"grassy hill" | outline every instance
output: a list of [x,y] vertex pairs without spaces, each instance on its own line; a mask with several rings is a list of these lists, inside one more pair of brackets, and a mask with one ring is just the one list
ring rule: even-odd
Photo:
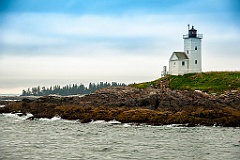
[[200,90],[209,93],[217,93],[219,94],[225,92],[223,91],[232,90],[236,90],[240,89],[240,72],[207,72],[203,73],[186,74],[182,76],[175,76],[169,75],[165,77],[158,79],[154,81],[141,83],[137,84],[131,84],[130,86],[138,88],[146,88],[151,86],[156,88],[160,87],[161,83],[172,89],[187,90]]

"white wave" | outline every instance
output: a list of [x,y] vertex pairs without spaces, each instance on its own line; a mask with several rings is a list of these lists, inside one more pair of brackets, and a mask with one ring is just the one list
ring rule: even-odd
[[131,125],[126,123],[125,123],[124,122],[123,127],[131,127]]
[[107,121],[101,120],[97,120],[95,121],[93,120],[89,123],[92,124],[105,124],[106,122]]
[[184,128],[188,126],[188,123],[184,124],[175,124],[163,125],[168,128],[173,127]]
[[94,120],[96,121],[93,120],[89,123],[92,124],[111,124],[109,125],[121,124],[121,122],[114,120],[107,121],[103,120]]
[[56,122],[57,123],[79,123],[79,120],[71,120],[63,119],[59,116],[55,116],[51,118],[39,118],[35,119],[46,123],[52,123],[50,122],[54,123]]
[[[23,113],[19,112],[15,113],[3,113],[2,115],[4,116],[11,117],[17,120],[27,120],[28,118],[33,117],[34,119],[34,116],[30,113],[28,113],[24,115]],[[40,119],[36,118],[35,120],[46,121],[57,121],[61,120],[62,122],[71,123],[79,123],[79,121],[77,120],[65,120],[60,117],[60,116],[57,115],[53,117],[49,119],[50,118],[38,118]]]
[[49,119],[50,118],[41,118],[38,120],[48,121],[52,121],[61,120],[61,117],[57,115],[53,117]]
[[23,113],[19,112],[17,113],[3,113],[4,116],[11,117],[18,119],[24,120],[29,119],[27,118],[34,116],[30,113],[27,113],[25,116]]
[[27,113],[26,118],[26,119],[34,116],[30,113]]
[[121,124],[121,122],[114,120],[109,121],[101,120],[94,120],[96,121],[93,120],[89,123],[92,124],[103,124],[110,125]]
[[10,113],[3,113],[2,115],[9,117],[15,117],[13,118],[18,117],[20,117],[16,114]]
[[59,116],[55,116],[50,119],[54,121],[57,120],[61,120],[61,117]]
[[106,123],[113,124],[121,124],[121,122],[120,121],[112,120],[110,121],[109,121]]
[[51,121],[51,119],[47,118],[39,118],[40,121]]
[[180,125],[176,124],[168,124],[170,125],[166,125],[166,127],[178,127]]

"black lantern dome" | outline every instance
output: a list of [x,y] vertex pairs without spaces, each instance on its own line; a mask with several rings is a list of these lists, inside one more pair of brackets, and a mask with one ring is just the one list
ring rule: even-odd
[[195,27],[193,25],[192,28],[188,30],[189,39],[190,38],[197,38],[197,30],[193,28]]
[[193,28],[195,27],[193,25],[191,29],[190,30],[190,25],[188,25],[188,34],[184,35],[183,34],[183,39],[194,38],[202,39],[203,37],[203,35],[201,34],[197,34],[197,30]]
[[193,25],[192,28],[188,31],[189,33],[189,38],[196,38],[197,36],[197,30],[193,28],[195,27]]

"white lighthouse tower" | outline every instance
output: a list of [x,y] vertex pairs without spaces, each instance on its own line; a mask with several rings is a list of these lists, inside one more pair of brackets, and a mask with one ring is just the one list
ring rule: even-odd
[[202,72],[202,65],[201,44],[202,34],[197,34],[197,30],[193,28],[195,27],[193,25],[191,29],[190,29],[188,24],[188,33],[187,35],[183,35],[184,43],[184,52],[173,52],[170,58],[169,63],[169,74],[172,75],[181,75],[189,73],[198,73]]
[[197,73],[202,72],[202,63],[201,56],[202,58],[201,51],[201,44],[202,34],[197,34],[197,30],[193,28],[195,27],[193,25],[192,28],[188,30],[188,34],[183,36],[184,42],[184,51],[187,55],[189,59],[189,64],[188,73]]

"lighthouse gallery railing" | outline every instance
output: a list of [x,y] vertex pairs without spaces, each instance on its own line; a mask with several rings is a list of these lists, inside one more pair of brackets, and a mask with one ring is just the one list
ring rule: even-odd
[[[193,38],[198,38],[202,39],[203,38],[203,34],[197,34],[196,37]],[[194,37],[190,37],[189,34],[185,34],[187,35],[183,35],[184,40],[185,39],[188,38],[192,38]]]

